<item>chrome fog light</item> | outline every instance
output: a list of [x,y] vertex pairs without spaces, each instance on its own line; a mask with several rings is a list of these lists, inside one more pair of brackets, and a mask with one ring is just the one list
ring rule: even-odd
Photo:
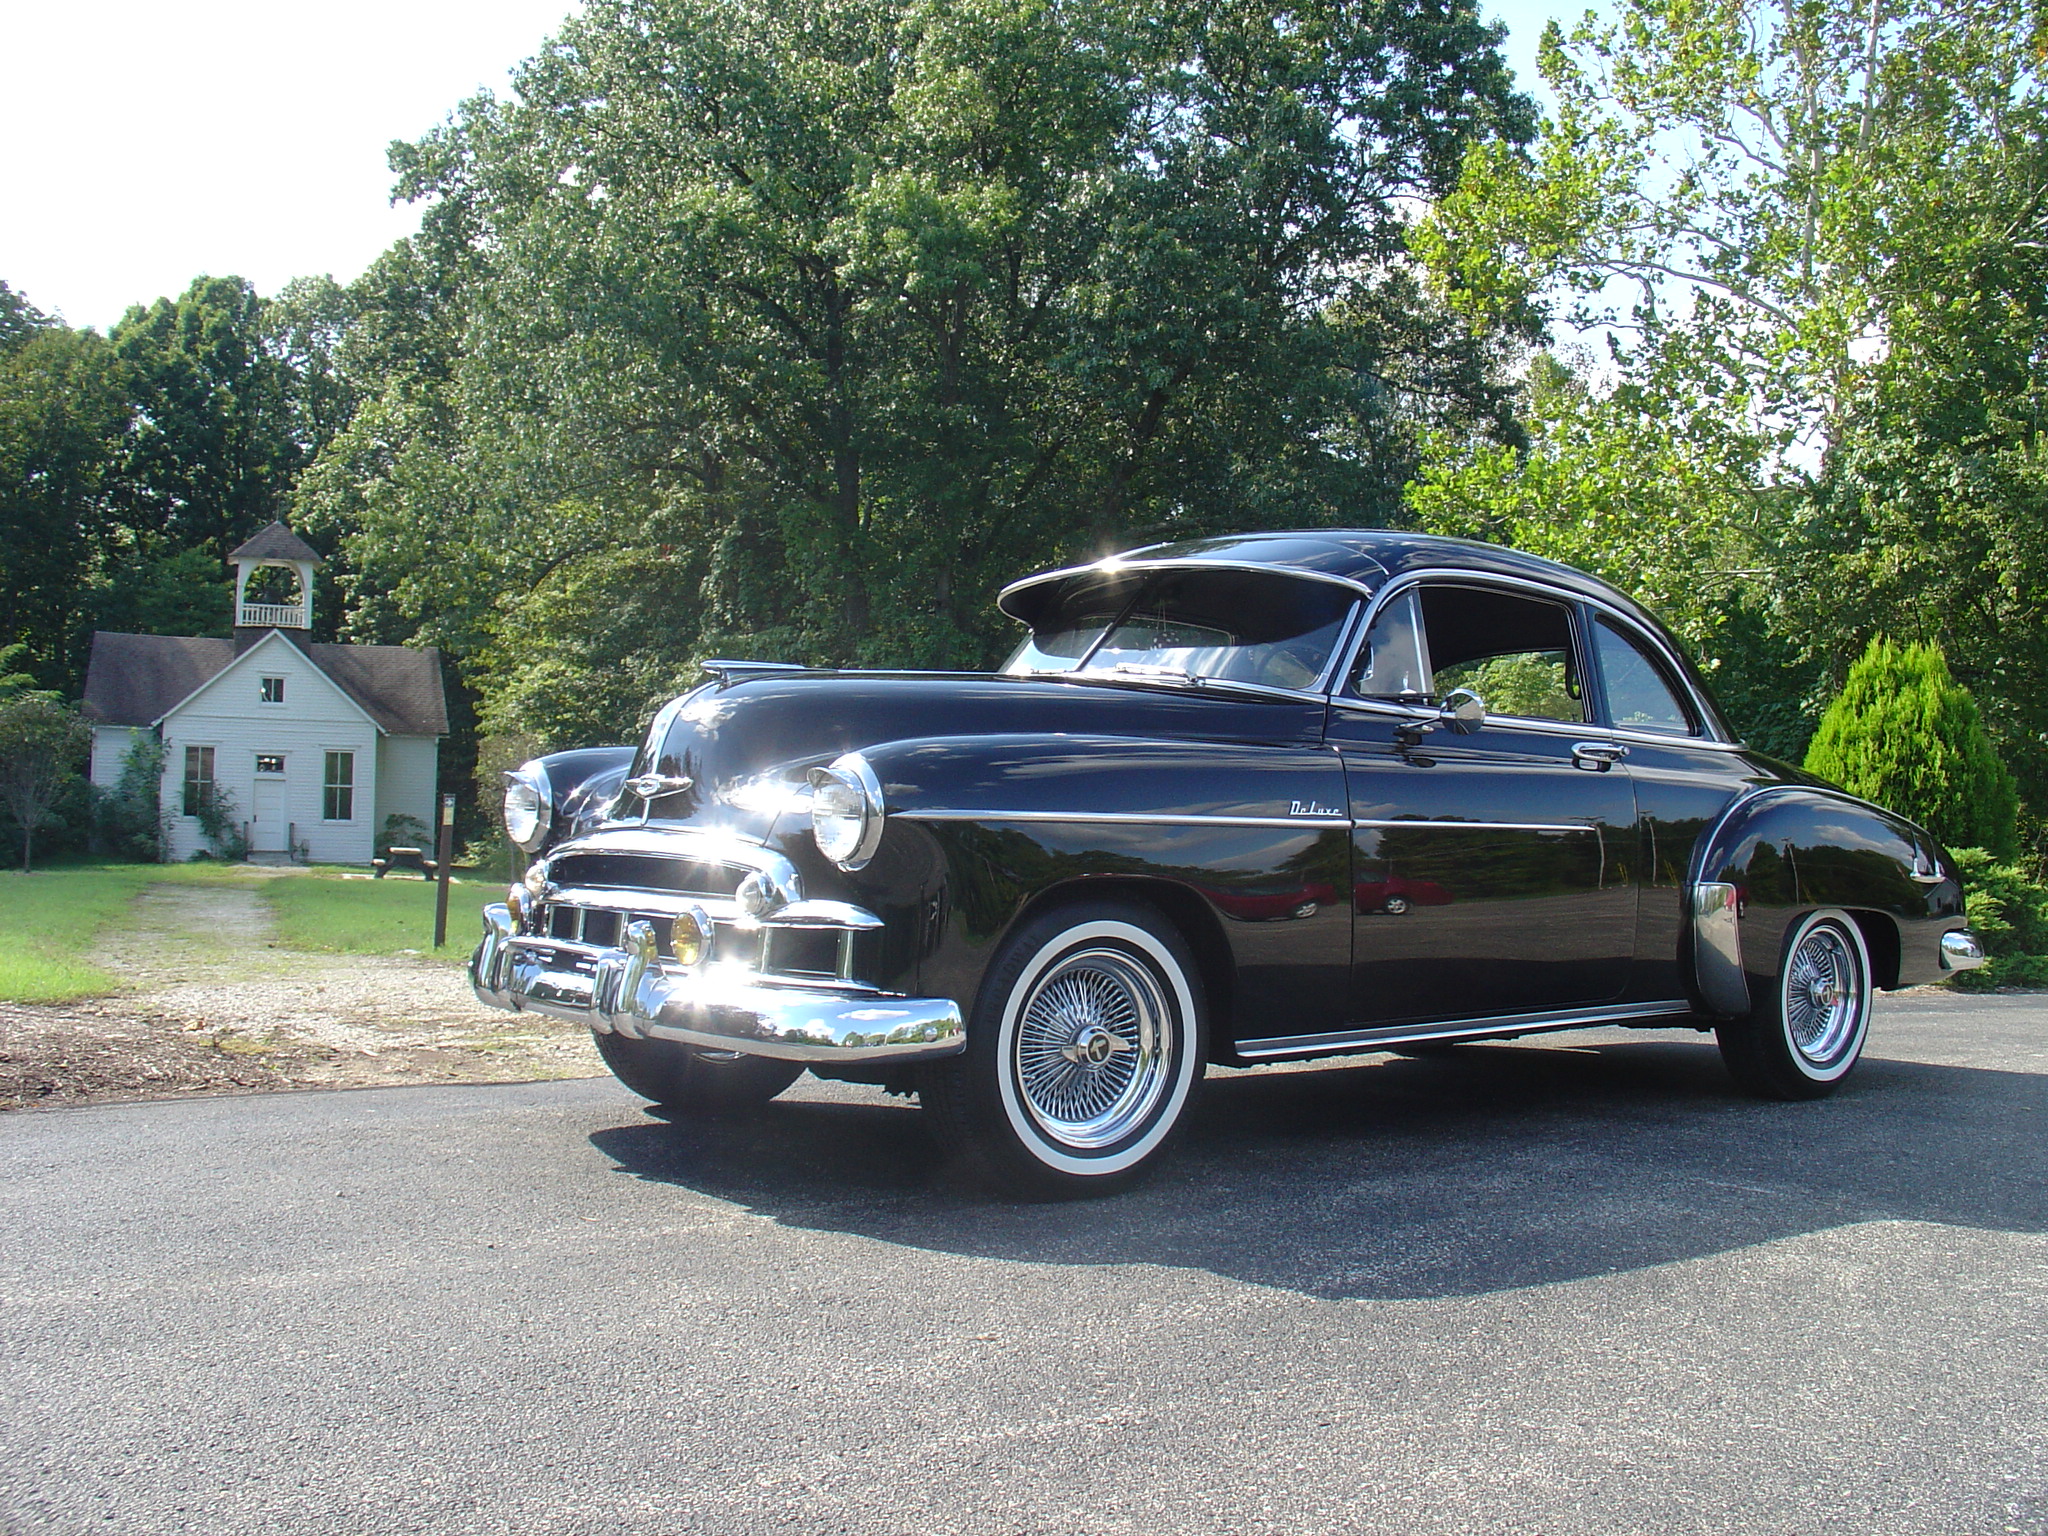
[[548,885],[546,868],[542,862],[536,862],[528,868],[523,877],[522,884],[527,893],[536,901],[544,898]]
[[524,886],[516,885],[507,888],[506,904],[515,932],[523,932],[527,926],[530,898]]
[[694,967],[702,963],[711,953],[714,934],[711,920],[702,907],[692,904],[679,911],[673,921],[670,948],[671,956],[677,964],[686,967]]
[[841,869],[852,871],[862,868],[872,859],[884,829],[884,812],[880,784],[871,766],[859,752],[845,754],[828,766],[810,770],[812,790],[812,826],[814,839],[821,852]]

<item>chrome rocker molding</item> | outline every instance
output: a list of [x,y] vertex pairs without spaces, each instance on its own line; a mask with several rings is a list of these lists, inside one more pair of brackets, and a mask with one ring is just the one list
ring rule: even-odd
[[[953,1056],[965,1048],[964,1024],[958,1005],[949,999],[910,998],[857,987],[769,983],[750,970],[713,965],[685,968],[661,960],[652,926],[642,921],[627,924],[624,947],[599,950],[592,975],[547,964],[567,947],[518,935],[504,903],[484,908],[484,936],[470,963],[472,986],[481,1001],[501,1009],[538,1011],[608,1033],[808,1063],[906,1062]],[[797,927],[853,916],[821,901],[787,909]],[[776,927],[781,913],[763,922]]]
[[1694,882],[1690,891],[1695,979],[1702,999],[1714,1012],[1730,1017],[1745,1017],[1752,1008],[1742,957],[1739,924],[1739,896],[1735,885],[1724,882]]
[[1249,1060],[1268,1060],[1288,1057],[1372,1051],[1390,1045],[1547,1032],[1616,1023],[1669,1019],[1676,1024],[1690,1019],[1692,1006],[1683,999],[1607,1006],[1350,1030],[1317,1035],[1245,1040],[1239,1044],[1238,1055]]

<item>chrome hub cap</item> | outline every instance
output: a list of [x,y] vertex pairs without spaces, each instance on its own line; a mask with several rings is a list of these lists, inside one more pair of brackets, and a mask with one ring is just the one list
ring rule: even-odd
[[1854,1039],[1861,1021],[1862,989],[1858,959],[1841,934],[1831,927],[1816,927],[1801,940],[1788,967],[1785,994],[1785,1021],[1790,1042],[1806,1060],[1820,1067],[1832,1066]]
[[1123,950],[1088,949],[1067,956],[1046,973],[1023,1003],[1016,1032],[1013,1065],[1022,1101],[1035,1124],[1054,1141],[1085,1149],[1113,1145],[1144,1124],[1167,1090],[1176,1044],[1174,1014],[1153,971]]

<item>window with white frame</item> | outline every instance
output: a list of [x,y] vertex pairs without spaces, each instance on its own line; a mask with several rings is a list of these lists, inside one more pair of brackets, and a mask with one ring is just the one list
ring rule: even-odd
[[182,814],[196,817],[211,794],[214,786],[215,768],[213,747],[187,745],[184,750],[184,766]]
[[355,753],[347,751],[327,751],[325,755],[325,767],[323,793],[323,819],[329,821],[353,821],[354,789],[353,775]]
[[286,679],[281,676],[263,676],[260,680],[259,701],[265,704],[283,704],[285,700],[285,691]]
[[260,775],[282,775],[285,770],[285,758],[283,754],[257,753],[255,761],[255,772]]

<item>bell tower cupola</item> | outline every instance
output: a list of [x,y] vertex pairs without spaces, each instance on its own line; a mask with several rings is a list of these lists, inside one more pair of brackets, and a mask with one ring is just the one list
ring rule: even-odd
[[228,555],[235,572],[235,626],[239,638],[248,631],[272,628],[310,630],[313,610],[313,573],[321,557],[281,521],[274,521]]

